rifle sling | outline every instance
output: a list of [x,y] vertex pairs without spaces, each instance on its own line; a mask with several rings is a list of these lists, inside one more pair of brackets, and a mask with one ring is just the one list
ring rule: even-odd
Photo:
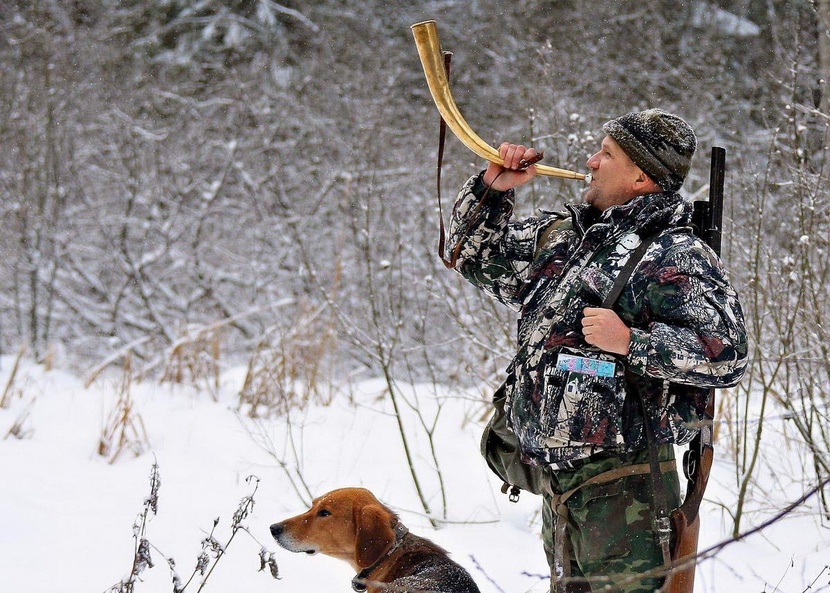
[[634,271],[639,264],[651,244],[658,238],[661,233],[659,232],[642,238],[640,244],[632,251],[624,268],[619,272],[611,289],[602,302],[601,307],[611,309],[618,299]]
[[[650,479],[652,485],[653,499],[654,529],[660,545],[664,563],[667,568],[671,566],[671,524],[669,513],[667,496],[662,476],[655,437],[650,423],[645,401],[641,394],[637,391],[637,395],[643,415],[643,425],[647,441],[649,457]],[[660,232],[643,238],[640,243],[631,254],[627,263],[617,276],[611,290],[600,305],[604,308],[612,309],[649,246],[659,237]]]

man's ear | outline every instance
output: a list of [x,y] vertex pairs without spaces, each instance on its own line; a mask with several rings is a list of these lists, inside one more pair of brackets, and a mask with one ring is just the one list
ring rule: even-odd
[[370,505],[361,509],[357,516],[356,541],[356,561],[359,567],[364,568],[371,566],[381,558],[391,547],[395,541],[395,533],[391,526],[391,518],[388,512],[378,505]]
[[662,192],[663,190],[650,176],[640,169],[639,169],[638,174],[633,183],[633,188],[638,194],[655,193]]

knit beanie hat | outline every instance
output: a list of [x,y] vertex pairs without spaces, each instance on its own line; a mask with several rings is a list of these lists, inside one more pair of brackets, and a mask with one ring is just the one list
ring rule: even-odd
[[680,189],[689,170],[692,158],[696,149],[697,141],[694,131],[683,119],[659,109],[649,109],[644,111],[628,113],[604,124],[603,131],[617,142],[627,155],[653,180],[665,191],[676,191]]

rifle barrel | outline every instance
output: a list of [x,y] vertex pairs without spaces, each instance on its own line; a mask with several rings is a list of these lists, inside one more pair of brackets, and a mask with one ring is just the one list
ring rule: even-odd
[[719,256],[721,252],[724,188],[725,178],[725,164],[726,152],[724,148],[716,146],[712,148],[711,156],[709,201],[703,234],[703,238]]

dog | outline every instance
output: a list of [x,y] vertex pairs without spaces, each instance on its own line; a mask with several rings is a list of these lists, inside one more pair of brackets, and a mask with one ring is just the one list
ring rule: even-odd
[[461,566],[449,558],[447,552],[429,540],[410,533],[394,512],[384,505],[368,490],[361,488],[340,488],[314,499],[311,508],[305,513],[270,526],[271,534],[279,545],[292,552],[312,554],[320,553],[348,562],[358,573],[351,583],[355,591],[373,593],[480,593],[470,574]]

